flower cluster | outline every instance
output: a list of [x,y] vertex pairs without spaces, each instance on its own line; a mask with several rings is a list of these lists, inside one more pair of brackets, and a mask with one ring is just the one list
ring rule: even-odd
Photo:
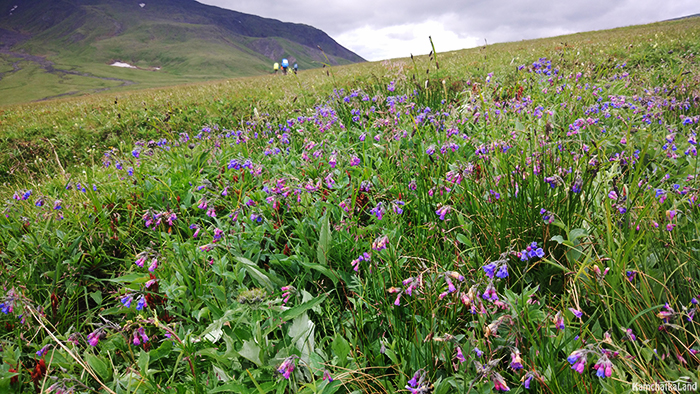
[[352,267],[355,272],[358,272],[359,268],[360,262],[365,262],[369,263],[371,261],[371,257],[369,253],[365,252],[364,251],[358,258],[353,260],[351,263]]
[[397,294],[397,295],[393,305],[400,306],[400,300],[402,295],[405,294],[409,296],[413,296],[413,291],[417,289],[423,285],[423,278],[421,273],[416,277],[410,277],[402,281],[403,288],[397,287],[392,287],[387,290],[390,294]]
[[286,380],[290,379],[292,373],[296,365],[295,360],[300,357],[293,355],[284,359],[280,366],[277,368],[277,372],[281,374]]
[[532,259],[543,258],[545,255],[544,250],[540,247],[538,247],[538,242],[534,241],[524,249],[519,254],[521,261],[527,261]]
[[413,376],[407,383],[405,387],[410,393],[415,394],[427,394],[433,392],[433,386],[428,380],[425,371],[422,369],[415,372]]
[[600,354],[593,368],[596,370],[596,375],[601,378],[610,377],[612,374],[613,365],[609,357],[617,355],[607,350],[600,348],[597,350],[589,347],[589,348],[578,349],[574,351],[567,357],[567,361],[571,364],[571,369],[582,374],[584,372],[587,361],[588,355],[593,354]]

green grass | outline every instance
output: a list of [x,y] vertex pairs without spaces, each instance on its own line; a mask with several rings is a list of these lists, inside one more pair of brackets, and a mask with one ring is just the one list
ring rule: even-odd
[[[247,76],[264,75],[272,72],[272,64],[284,57],[294,58],[302,69],[320,67],[324,61],[333,64],[348,64],[352,61],[329,54],[328,59],[314,46],[302,45],[307,35],[313,34],[316,40],[327,42],[309,27],[278,22],[250,16],[240,16],[221,19],[223,11],[214,11],[200,4],[190,2],[184,3],[154,4],[144,10],[134,4],[103,0],[90,5],[81,5],[47,2],[34,5],[38,9],[48,10],[38,20],[34,14],[19,12],[1,20],[4,28],[33,35],[28,40],[14,46],[12,51],[41,56],[56,64],[56,68],[90,75],[90,79],[113,78],[120,74],[133,83],[124,88],[113,89],[113,84],[90,82],[84,78],[66,78],[58,84],[55,77],[37,72],[32,64],[23,62],[20,66],[28,69],[20,75],[27,85],[19,85],[13,81],[0,80],[0,87],[6,94],[0,101],[0,105],[17,104],[62,95],[76,96],[95,93],[99,89],[107,88],[111,92],[169,86]],[[115,61],[126,62],[148,70],[159,66],[159,72],[116,72],[113,67],[104,67]],[[235,34],[237,26],[230,27],[230,18],[243,19],[246,26],[256,38]],[[255,43],[264,41],[275,50],[268,53],[255,52]]]
[[[431,386],[436,394],[528,390],[546,393],[625,393],[639,384],[686,379],[697,385],[700,347],[697,320],[700,275],[697,134],[700,119],[697,41],[699,18],[499,45],[420,57],[304,71],[298,75],[254,77],[75,98],[5,107],[0,117],[4,213],[0,218],[0,298],[1,390],[20,393],[73,388],[76,392],[187,393],[246,392],[309,393],[393,393]],[[118,70],[120,76],[134,75],[138,70]]]

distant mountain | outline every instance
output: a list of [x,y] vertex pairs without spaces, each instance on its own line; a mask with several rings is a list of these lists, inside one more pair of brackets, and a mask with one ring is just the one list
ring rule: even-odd
[[[50,73],[62,72],[72,74],[71,78],[91,77],[108,65],[117,62],[128,64],[143,70],[157,71],[161,80],[199,80],[264,74],[272,71],[272,64],[286,57],[291,64],[298,63],[300,69],[319,67],[324,63],[339,65],[365,61],[361,57],[340,45],[321,30],[302,24],[288,23],[202,4],[192,0],[0,0],[0,78],[8,76],[32,65]],[[139,75],[134,76],[135,82],[139,84]],[[0,79],[0,94],[4,82]]]

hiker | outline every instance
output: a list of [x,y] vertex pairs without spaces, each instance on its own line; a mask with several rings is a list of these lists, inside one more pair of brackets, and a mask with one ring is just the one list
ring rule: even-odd
[[273,65],[273,69],[275,74],[277,74],[277,73],[279,69],[279,63],[275,62]]
[[296,62],[293,67],[294,74],[297,74],[298,68],[298,66]]
[[289,63],[287,59],[285,58],[283,59],[282,60],[282,64],[281,64],[283,72],[283,74],[287,75],[288,66],[289,68]]

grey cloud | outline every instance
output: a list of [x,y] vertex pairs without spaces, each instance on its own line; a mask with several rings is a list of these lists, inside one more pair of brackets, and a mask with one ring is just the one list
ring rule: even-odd
[[[385,27],[421,23],[431,20],[441,22],[445,28],[461,37],[475,37],[486,38],[489,43],[512,41],[584,31],[596,30],[658,21],[700,12],[700,4],[695,0],[676,0],[664,1],[661,7],[661,0],[578,0],[574,1],[560,0],[457,0],[352,0],[296,0],[292,1],[262,0],[200,0],[204,3],[289,22],[302,23],[314,26],[334,37],[361,27],[380,29]],[[398,31],[391,32],[397,38],[412,38],[411,31]]]

